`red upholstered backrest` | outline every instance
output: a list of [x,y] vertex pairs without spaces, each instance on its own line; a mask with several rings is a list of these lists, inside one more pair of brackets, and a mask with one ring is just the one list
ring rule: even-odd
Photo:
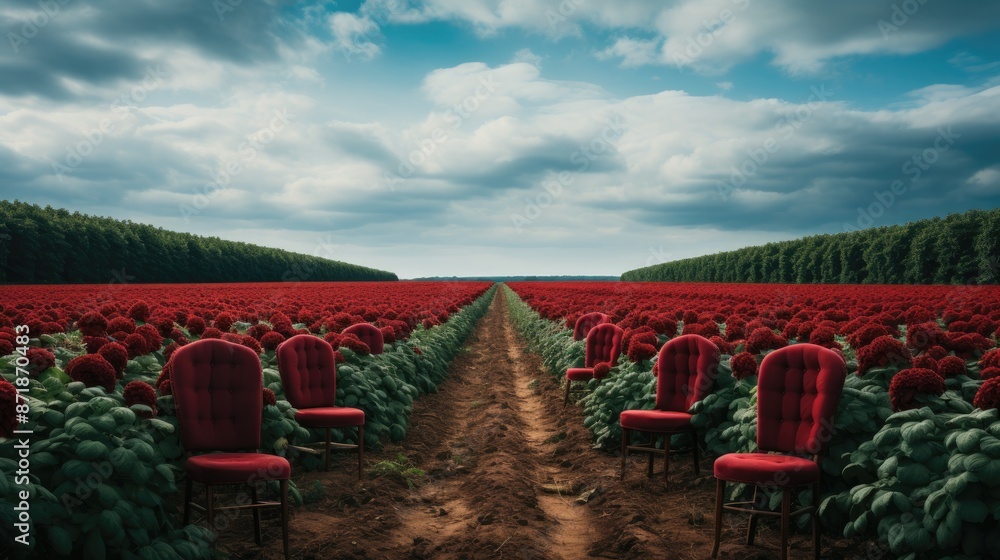
[[832,350],[814,344],[795,344],[770,353],[763,360],[758,373],[758,408],[757,445],[760,450],[808,454],[820,454],[832,435],[833,422],[846,376],[846,365],[843,359]]
[[384,344],[383,336],[378,327],[368,323],[357,323],[343,330],[343,334],[354,334],[364,343],[368,345],[372,354],[383,354]]
[[717,346],[702,336],[689,334],[672,339],[661,348],[657,362],[657,376],[656,409],[683,412],[687,412],[691,405],[705,397],[712,390],[720,359],[720,353]]
[[287,400],[296,408],[301,409],[320,407],[331,407],[335,405],[336,393],[336,365],[332,346],[324,340],[309,334],[299,334],[279,344],[276,352],[278,360],[279,371]]
[[181,432],[181,443],[187,451],[211,450],[226,451],[256,450],[260,444],[262,413],[262,370],[258,355],[247,347],[218,339],[203,339],[186,345],[175,351],[171,358],[173,365],[171,380],[176,412]]
[[586,343],[585,366],[590,368],[601,362],[609,362],[611,366],[615,365],[621,351],[621,342],[624,332],[620,327],[611,323],[603,323],[592,328],[587,335]]
[[576,321],[573,334],[573,339],[577,341],[585,339],[592,328],[599,324],[605,323],[610,321],[610,317],[604,313],[596,312],[583,315]]

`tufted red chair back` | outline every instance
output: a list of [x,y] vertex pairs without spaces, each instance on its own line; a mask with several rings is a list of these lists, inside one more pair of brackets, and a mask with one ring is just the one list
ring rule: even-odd
[[712,389],[720,359],[720,353],[716,345],[700,335],[689,334],[677,337],[669,341],[661,348],[657,362],[657,385],[655,410],[686,412],[696,402],[704,398]]
[[336,365],[332,346],[323,339],[307,334],[299,334],[279,344],[276,352],[278,360],[279,371],[287,400],[297,409],[302,409],[334,406],[336,397]]
[[379,354],[383,353],[384,347],[384,341],[383,336],[379,328],[369,323],[358,323],[344,329],[343,334],[354,334],[363,342],[368,345],[372,354]]
[[767,355],[761,364],[758,377],[758,406],[757,445],[760,450],[804,454],[820,454],[832,435],[833,421],[841,395],[846,375],[846,365],[843,359],[832,350],[814,344],[795,344],[775,351]]
[[585,339],[592,328],[599,324],[610,322],[610,317],[604,313],[596,312],[592,312],[581,316],[575,323],[573,335],[573,339],[577,341]]
[[172,355],[173,369],[171,377],[172,389],[183,447],[188,451],[212,450],[223,451],[255,450],[259,447],[262,416],[262,370],[258,355],[247,347],[218,339],[203,339],[183,346]]
[[621,342],[624,332],[620,327],[611,323],[603,323],[592,328],[587,335],[586,342],[585,367],[592,368],[598,363],[608,362],[614,367],[621,351]]

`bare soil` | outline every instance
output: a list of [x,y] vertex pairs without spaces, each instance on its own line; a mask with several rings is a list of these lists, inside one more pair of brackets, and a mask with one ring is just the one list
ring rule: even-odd
[[[662,481],[662,460],[658,459],[653,477],[647,479],[645,456],[632,456],[624,483],[618,480],[620,457],[594,450],[578,404],[563,407],[559,380],[545,372],[538,357],[529,351],[511,323],[502,290],[451,367],[449,380],[415,403],[406,440],[366,455],[368,477],[357,480],[353,454],[336,455],[329,472],[297,472],[293,475],[308,503],[294,509],[290,526],[293,559],[494,559],[657,558],[706,559],[711,556],[715,486],[709,460],[703,460],[700,478],[694,475],[689,454],[672,456],[670,486]],[[264,514],[264,546],[254,546],[248,513],[224,530],[217,545],[230,559],[282,559],[279,524],[276,515]],[[720,558],[779,558],[777,523],[761,519],[755,546],[744,546],[746,518],[726,515]],[[823,537],[823,558],[874,557],[862,543]],[[400,454],[425,474],[409,479],[391,475],[371,477],[380,462],[397,460]],[[811,557],[811,538],[804,534],[793,537],[790,558]]]

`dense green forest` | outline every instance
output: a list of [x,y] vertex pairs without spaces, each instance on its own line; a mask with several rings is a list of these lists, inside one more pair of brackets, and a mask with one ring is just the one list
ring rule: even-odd
[[624,273],[621,280],[644,281],[767,282],[778,283],[995,284],[1000,280],[1000,208],[986,211],[978,210],[904,224],[836,234],[820,235],[665,263],[637,269]]
[[393,273],[351,264],[245,243],[170,231],[147,225],[5,200],[0,202],[0,283],[85,283],[136,282],[144,283],[282,281],[339,281],[398,280]]

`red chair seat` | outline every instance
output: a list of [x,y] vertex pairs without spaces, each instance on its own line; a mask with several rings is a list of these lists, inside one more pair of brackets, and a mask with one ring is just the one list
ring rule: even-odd
[[290,478],[291,468],[289,463],[285,458],[274,455],[259,453],[211,453],[189,457],[185,463],[185,471],[194,480],[198,482],[212,484],[246,483],[258,480],[277,480]]
[[623,428],[632,429],[647,432],[667,432],[685,430],[691,427],[691,415],[683,412],[659,410],[625,410],[620,415],[620,423]]
[[571,381],[587,381],[594,378],[594,368],[569,368],[566,373],[566,378]]
[[757,484],[775,484],[779,486],[796,486],[817,483],[820,479],[820,469],[817,463],[809,459],[793,456],[762,453],[731,453],[719,457],[714,464],[714,474],[716,478],[727,481]]
[[365,424],[365,413],[361,409],[346,407],[323,407],[298,410],[295,415],[295,419],[301,426],[312,428],[337,428],[359,426]]

